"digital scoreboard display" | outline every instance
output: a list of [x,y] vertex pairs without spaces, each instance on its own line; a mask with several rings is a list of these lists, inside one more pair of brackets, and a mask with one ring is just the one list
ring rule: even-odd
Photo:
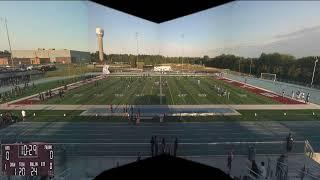
[[26,144],[1,144],[2,156],[2,171],[4,176],[54,176],[54,149],[53,145],[49,144],[41,143],[30,143]]

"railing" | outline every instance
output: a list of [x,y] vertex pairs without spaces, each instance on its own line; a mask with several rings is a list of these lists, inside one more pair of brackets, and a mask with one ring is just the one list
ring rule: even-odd
[[314,158],[314,153],[315,153],[312,146],[311,145],[307,139],[305,142],[305,152],[306,156],[312,159]]
[[[314,84],[311,86],[310,83],[300,82],[302,81],[297,81],[286,79],[281,78],[277,77],[277,81],[280,82],[296,85],[303,86],[305,86],[309,88],[320,89],[320,85]],[[249,74],[245,73],[240,73],[236,71],[232,71],[228,70],[230,71],[225,71],[223,72],[228,72],[230,74],[240,76],[250,76]],[[256,78],[258,79],[261,78],[257,75],[252,74],[251,76]]]
[[315,180],[320,180],[320,176],[316,176],[310,173],[309,174],[307,170],[303,171],[302,170],[298,170],[296,171],[300,174],[300,178],[303,179],[301,176],[303,175],[304,179],[305,177],[309,177]]
[[72,169],[68,168],[66,169],[57,175],[54,176],[53,180],[63,180],[68,179],[68,176],[70,176],[70,172],[71,170]]
[[[290,170],[288,164],[287,164],[283,162],[277,161],[275,162],[284,166],[279,166],[280,170],[285,173],[283,175],[284,179],[291,178],[296,178],[303,179],[307,177],[309,177],[315,180],[320,180],[320,173],[319,176],[318,176],[310,172],[310,168],[304,165],[304,170],[298,169],[296,169]],[[316,172],[320,172],[320,170]],[[318,168],[320,167],[315,167]],[[277,176],[276,174],[275,176]],[[287,169],[284,169],[285,168]]]
[[[261,175],[257,173],[250,169],[251,168],[246,167],[247,172],[247,176],[248,176],[252,179],[263,179],[265,178]],[[254,175],[256,176],[253,176]]]

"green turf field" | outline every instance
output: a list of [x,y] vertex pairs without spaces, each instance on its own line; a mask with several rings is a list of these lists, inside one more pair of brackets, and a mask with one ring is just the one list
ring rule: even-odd
[[[56,97],[49,99],[44,103],[49,104],[126,104],[160,104],[160,87],[159,83],[160,77],[109,77],[104,80],[100,80],[98,86],[93,83],[89,85],[83,86],[74,90],[67,91],[64,98]],[[251,93],[244,90],[221,81],[219,81],[211,77],[162,77],[162,104],[176,105],[187,104],[276,104],[278,103],[268,98]],[[223,88],[230,92],[230,97],[228,100],[226,96],[219,96],[215,85]],[[200,84],[198,84],[198,80],[200,80]]]
[[103,69],[93,68],[88,68],[86,64],[55,64],[55,65],[57,69],[54,71],[47,71],[45,75],[45,77],[55,77],[66,76],[70,76],[79,75],[92,72],[101,72],[102,70]]
[[[78,81],[81,80],[81,77],[73,77],[75,78],[71,78],[60,80],[56,80],[54,81],[37,84],[34,86],[31,84],[29,84],[29,87],[24,89],[21,94],[15,95],[11,94],[5,98],[0,99],[0,103],[3,103],[11,101],[18,99],[35,94],[37,94],[40,92],[47,91],[47,90],[55,88],[66,85],[67,84],[73,83]],[[9,94],[10,91],[5,92]],[[4,94],[3,92],[2,94]]]

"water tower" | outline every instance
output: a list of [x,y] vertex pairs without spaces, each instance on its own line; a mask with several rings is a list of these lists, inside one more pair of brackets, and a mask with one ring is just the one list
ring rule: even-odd
[[103,49],[103,42],[104,30],[102,28],[98,27],[96,29],[96,34],[98,38],[99,55],[99,58],[102,63],[104,59],[103,54],[104,56]]

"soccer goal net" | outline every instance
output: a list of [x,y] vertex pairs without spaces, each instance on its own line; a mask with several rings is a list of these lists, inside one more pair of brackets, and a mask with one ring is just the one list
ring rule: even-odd
[[261,78],[262,79],[273,80],[271,81],[276,81],[276,77],[277,79],[276,74],[268,73],[261,73],[260,79]]

